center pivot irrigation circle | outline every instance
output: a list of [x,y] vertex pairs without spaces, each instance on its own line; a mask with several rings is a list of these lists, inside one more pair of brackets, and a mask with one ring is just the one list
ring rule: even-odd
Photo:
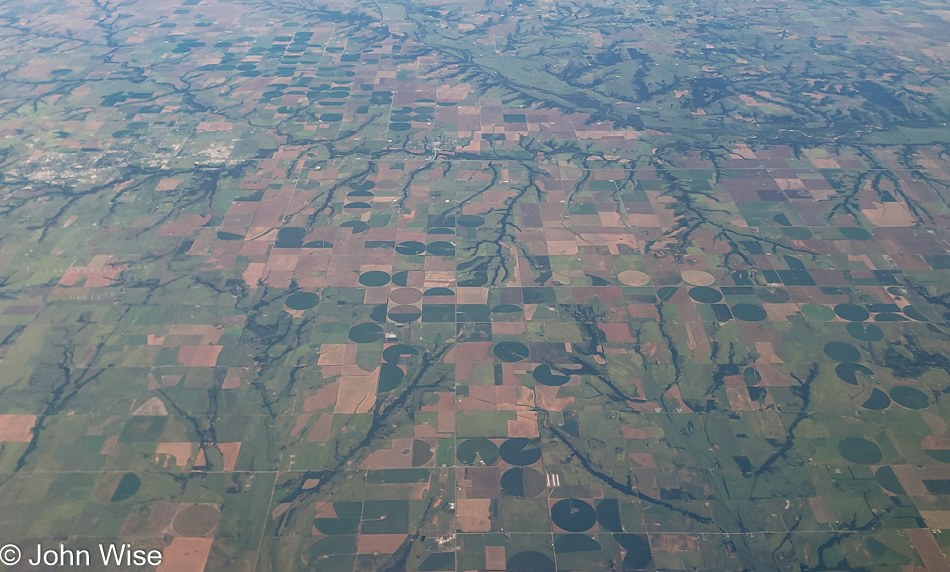
[[855,464],[872,465],[881,461],[883,457],[881,450],[876,444],[866,439],[858,437],[848,437],[841,440],[838,445],[839,453],[847,460]]
[[500,360],[504,362],[517,362],[525,360],[529,354],[529,348],[520,342],[507,341],[496,344],[493,349],[494,355]]
[[596,521],[596,511],[590,504],[585,501],[580,499],[573,498],[571,499],[564,499],[554,504],[551,510],[552,520],[558,527],[568,532],[582,532],[588,530],[593,527]]

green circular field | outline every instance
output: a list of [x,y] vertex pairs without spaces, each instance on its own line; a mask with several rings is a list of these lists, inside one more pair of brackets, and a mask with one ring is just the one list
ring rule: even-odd
[[404,356],[414,356],[419,354],[418,349],[412,346],[405,344],[396,344],[383,349],[382,356],[383,360],[388,363],[395,364]]
[[888,465],[878,468],[875,474],[875,477],[880,486],[893,494],[902,495],[906,494],[905,490],[899,481],[892,467]]
[[531,465],[541,459],[541,449],[538,441],[522,437],[515,437],[504,441],[499,449],[499,454],[504,461],[512,465],[519,466],[524,466]]
[[874,322],[900,322],[907,321],[907,318],[903,315],[891,312],[882,312],[877,314],[874,318]]
[[456,224],[461,227],[472,228],[479,227],[483,225],[485,221],[484,217],[477,215],[461,215],[456,218]]
[[762,307],[754,304],[742,303],[733,305],[731,309],[734,316],[740,320],[750,322],[757,322],[765,320],[767,313]]
[[546,485],[544,476],[536,470],[528,467],[515,467],[505,472],[501,477],[500,481],[503,492],[510,496],[527,498],[534,497],[538,495],[545,490]]
[[613,532],[622,532],[623,526],[620,515],[620,505],[618,499],[612,498],[603,499],[596,503],[597,520],[602,531],[605,530]]
[[904,315],[916,321],[924,322],[928,321],[925,316],[922,315],[921,312],[914,307],[910,305],[903,307],[902,311]]
[[556,554],[567,554],[579,552],[600,552],[602,549],[601,545],[595,539],[590,536],[582,534],[566,534],[559,537],[555,542],[554,546]]
[[891,389],[890,394],[891,398],[899,405],[908,409],[918,410],[927,408],[930,404],[927,394],[917,388],[909,386],[897,386]]
[[860,341],[869,342],[876,342],[884,339],[884,334],[880,327],[873,324],[866,324],[859,322],[852,322],[846,325],[847,332],[854,338]]
[[346,198],[364,198],[373,197],[375,194],[369,191],[359,190],[355,190],[346,194]]
[[824,353],[833,360],[840,362],[858,362],[861,358],[861,354],[859,350],[849,343],[836,341],[825,344],[824,349]]
[[825,322],[832,320],[835,316],[834,310],[823,305],[810,303],[802,305],[802,312],[804,316],[810,320]]
[[389,273],[381,271],[369,271],[361,274],[359,277],[359,283],[365,286],[372,287],[376,287],[385,285],[389,283],[391,278]]
[[533,377],[537,383],[547,386],[560,386],[565,384],[570,380],[570,376],[561,375],[553,372],[550,366],[545,364],[536,367],[532,373]]
[[449,288],[439,287],[435,287],[429,289],[424,292],[424,297],[437,296],[448,296],[455,297],[455,292]]
[[755,295],[764,302],[769,303],[787,303],[791,298],[790,294],[785,290],[781,288],[756,288]]
[[437,241],[428,244],[426,247],[426,253],[434,256],[451,257],[456,255],[455,247],[451,242],[445,241]]
[[878,388],[874,388],[870,396],[862,405],[863,408],[870,410],[883,410],[891,405],[891,400],[889,396]]
[[924,452],[931,458],[939,462],[944,463],[950,463],[950,450],[946,449],[924,449]]
[[506,570],[513,572],[556,572],[556,567],[554,561],[548,556],[540,552],[534,551],[523,551],[514,555],[507,561]]
[[285,227],[278,230],[277,241],[294,242],[302,242],[307,233],[306,229],[301,227]]
[[841,363],[835,367],[835,373],[843,382],[853,385],[858,385],[857,374],[859,373],[868,376],[872,376],[874,371],[864,365],[855,363]]
[[465,465],[475,465],[478,458],[486,465],[493,465],[497,460],[499,456],[498,447],[491,441],[486,438],[474,438],[461,442],[458,446],[456,453],[458,460]]
[[580,499],[573,498],[560,500],[551,507],[551,515],[553,523],[563,530],[569,532],[582,532],[588,530],[593,527],[596,521],[596,513],[594,508],[589,503]]
[[425,252],[427,246],[423,243],[418,241],[405,241],[395,245],[395,251],[400,254],[407,255],[417,255]]
[[377,393],[389,392],[399,386],[405,375],[401,368],[396,365],[389,363],[385,363],[381,365],[378,382]]
[[495,345],[493,349],[493,354],[500,360],[504,362],[517,362],[525,360],[529,354],[529,350],[527,346],[519,342],[507,341],[509,342],[501,342]]
[[306,310],[314,307],[319,303],[320,299],[317,294],[309,292],[297,292],[288,296],[285,302],[285,305],[292,310]]
[[351,328],[348,335],[349,339],[356,343],[373,343],[383,338],[383,328],[377,324],[373,323],[361,323]]
[[121,502],[130,498],[137,493],[140,488],[141,482],[140,478],[133,473],[125,473],[120,480],[118,485],[109,502]]
[[341,228],[352,228],[352,234],[359,234],[367,231],[370,227],[366,222],[358,220],[352,220],[341,223],[339,226]]
[[355,191],[368,191],[376,187],[376,183],[372,181],[368,181],[364,180],[359,182],[351,182],[346,185]]
[[863,307],[855,304],[845,303],[834,306],[834,313],[844,320],[858,322],[867,320],[870,316],[869,312]]
[[711,304],[719,302],[723,299],[723,297],[719,290],[704,286],[695,286],[697,287],[690,288],[688,292],[690,298],[699,303]]
[[838,452],[847,460],[856,464],[870,465],[879,463],[883,458],[883,454],[876,444],[866,439],[858,437],[849,437],[841,440],[838,445]]
[[614,537],[618,544],[624,548],[627,553],[623,560],[623,572],[640,570],[645,568],[652,562],[652,551],[649,543],[643,536],[632,534],[615,534]]

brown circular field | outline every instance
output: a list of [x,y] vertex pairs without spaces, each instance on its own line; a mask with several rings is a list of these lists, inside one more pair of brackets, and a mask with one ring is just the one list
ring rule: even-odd
[[395,322],[400,323],[410,323],[420,318],[422,313],[420,309],[412,305],[399,305],[390,309],[388,313],[389,318]]
[[180,535],[186,537],[199,537],[204,536],[210,533],[215,529],[220,515],[218,510],[214,505],[206,504],[196,504],[182,508],[174,518],[173,525],[175,532]]
[[650,276],[644,272],[632,270],[627,270],[618,273],[617,278],[622,283],[629,286],[644,286],[650,283]]
[[651,275],[653,281],[656,286],[672,286],[680,284],[682,281],[682,277],[680,273],[674,270],[672,271],[663,271],[655,272]]
[[401,305],[408,304],[412,304],[423,298],[422,292],[414,288],[397,288],[390,293],[390,299],[394,302]]
[[684,282],[694,286],[709,286],[715,283],[713,275],[708,272],[697,270],[686,270],[682,272],[682,278]]

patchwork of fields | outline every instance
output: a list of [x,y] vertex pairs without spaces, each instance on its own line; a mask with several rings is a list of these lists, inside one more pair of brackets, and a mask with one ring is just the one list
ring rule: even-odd
[[163,552],[162,571],[789,570],[949,571],[950,535],[950,12],[941,2],[854,0],[775,2],[602,1],[134,0],[12,0],[0,5],[0,467],[0,545],[88,548],[116,540]]

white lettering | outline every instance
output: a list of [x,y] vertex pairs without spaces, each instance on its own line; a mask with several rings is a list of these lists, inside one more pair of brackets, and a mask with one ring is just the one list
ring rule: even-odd
[[37,566],[41,564],[48,566],[90,566],[90,554],[88,550],[81,549],[73,550],[68,549],[62,544],[59,545],[58,550],[54,549],[43,550],[41,545],[37,544],[37,549],[36,558],[26,560],[32,566]]
[[116,565],[122,565],[124,558],[127,545],[121,545],[121,548],[117,549],[116,545],[108,545],[108,550],[105,550],[105,545],[100,545],[99,548],[103,564],[108,566],[112,561]]

